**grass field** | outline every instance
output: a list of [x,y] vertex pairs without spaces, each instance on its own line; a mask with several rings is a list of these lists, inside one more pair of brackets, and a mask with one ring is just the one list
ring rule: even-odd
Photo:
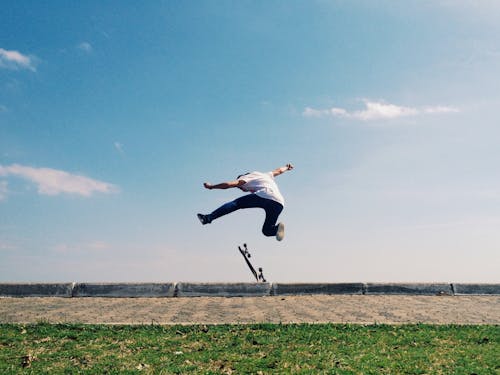
[[190,374],[300,373],[309,374],[322,373],[337,374],[500,374],[500,326],[454,326],[408,325],[399,326],[377,325],[368,326],[323,324],[279,325],[274,324],[202,326],[156,326],[56,325],[41,323],[33,325],[0,324],[0,374],[32,373],[37,374],[79,373],[94,374],[115,373]]

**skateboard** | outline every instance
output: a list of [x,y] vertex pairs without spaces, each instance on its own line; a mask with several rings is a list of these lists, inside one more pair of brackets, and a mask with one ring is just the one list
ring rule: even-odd
[[245,242],[243,245],[243,250],[239,245],[238,247],[239,251],[242,255],[244,259],[250,270],[254,276],[257,282],[266,282],[266,280],[263,274],[263,270],[262,267],[257,268],[259,272],[258,274],[249,259],[251,255],[248,250],[247,245]]

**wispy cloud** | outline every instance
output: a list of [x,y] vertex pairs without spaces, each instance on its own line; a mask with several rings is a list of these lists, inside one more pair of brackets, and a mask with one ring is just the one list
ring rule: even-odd
[[[36,168],[15,164],[8,166],[4,166],[0,165],[0,177],[16,176],[32,182],[36,184],[38,189],[38,193],[44,195],[58,195],[63,193],[80,195],[87,197],[95,193],[110,193],[117,192],[118,188],[111,184],[93,179],[80,175],[73,174],[60,170],[48,168]],[[6,189],[6,184],[3,188]]]
[[14,50],[6,50],[0,47],[0,68],[4,68],[14,70],[27,69],[32,71],[36,71],[35,61],[36,59],[32,56],[28,56]]
[[117,141],[115,143],[114,141],[114,146],[117,151],[121,154],[124,154],[123,144]]
[[82,42],[77,45],[77,47],[78,49],[86,53],[90,53],[94,50],[93,49],[92,45],[88,42]]
[[337,107],[333,107],[326,109],[317,109],[309,107],[306,107],[302,113],[303,117],[330,117],[345,118],[364,121],[383,120],[388,120],[405,117],[417,116],[423,114],[430,114],[447,113],[460,112],[457,108],[445,106],[431,106],[420,108],[401,106],[380,101],[376,101],[364,100],[365,108],[359,110],[349,111],[346,109]]
[[424,107],[421,111],[421,113],[430,114],[440,114],[451,113],[455,113],[459,112],[459,109],[455,107],[441,106],[436,106],[432,107]]
[[81,253],[98,252],[111,249],[111,245],[106,242],[98,240],[88,242],[66,243],[60,243],[53,246],[52,250],[57,253],[63,254],[76,253]]
[[17,247],[11,244],[6,242],[1,242],[0,240],[0,251],[2,251],[15,250],[16,248]]

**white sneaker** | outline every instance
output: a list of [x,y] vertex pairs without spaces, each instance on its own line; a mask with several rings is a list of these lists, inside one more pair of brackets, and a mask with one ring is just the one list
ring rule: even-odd
[[277,234],[276,235],[276,239],[279,241],[283,240],[285,233],[285,231],[284,233],[285,228],[283,223],[279,223],[278,226]]

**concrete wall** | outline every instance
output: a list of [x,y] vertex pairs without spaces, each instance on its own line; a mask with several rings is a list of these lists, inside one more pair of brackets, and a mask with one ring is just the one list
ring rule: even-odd
[[72,295],[74,297],[173,297],[175,292],[175,283],[93,283],[75,283]]
[[142,297],[190,297],[213,296],[231,297],[287,295],[338,294],[391,295],[395,294],[404,295],[500,295],[500,284],[431,283],[191,283],[187,282],[153,283],[81,283],[71,282],[69,283],[0,283],[0,297]]
[[0,283],[0,296],[7,297],[72,297],[72,293],[75,283]]

